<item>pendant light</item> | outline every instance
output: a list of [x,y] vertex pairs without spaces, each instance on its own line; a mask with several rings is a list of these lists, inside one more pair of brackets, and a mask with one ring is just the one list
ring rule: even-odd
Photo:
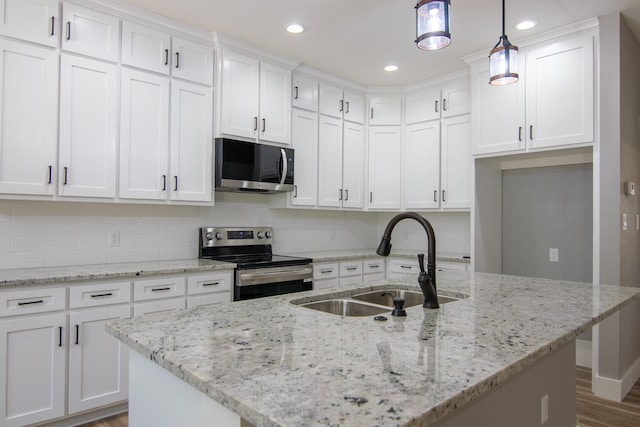
[[505,32],[505,0],[502,0],[502,34],[498,42],[490,52],[490,79],[489,83],[493,85],[505,85],[517,82],[519,77],[517,71],[517,62],[518,48],[510,43]]
[[417,47],[423,50],[435,50],[443,48],[449,45],[451,41],[449,22],[450,0],[420,0],[415,7],[416,11],[416,41]]

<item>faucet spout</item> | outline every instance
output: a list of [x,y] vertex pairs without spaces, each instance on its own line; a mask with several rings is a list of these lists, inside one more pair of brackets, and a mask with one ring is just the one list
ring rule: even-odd
[[428,308],[439,308],[436,289],[436,242],[435,233],[430,223],[422,216],[413,212],[404,212],[393,217],[389,222],[386,227],[376,252],[380,256],[389,256],[391,249],[391,235],[394,228],[402,219],[413,219],[420,223],[427,234],[428,248],[426,272],[421,261],[421,272],[419,278],[419,283],[425,299],[423,307]]

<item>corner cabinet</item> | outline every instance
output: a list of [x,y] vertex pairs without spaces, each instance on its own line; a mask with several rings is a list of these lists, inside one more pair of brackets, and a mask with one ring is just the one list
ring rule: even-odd
[[526,152],[593,144],[594,140],[595,89],[594,68],[594,56],[595,42],[593,32],[579,35],[563,38],[550,43],[524,49],[519,56],[520,79],[516,84],[499,87],[489,85],[488,59],[482,59],[471,64],[473,102],[472,109],[474,117],[472,126],[473,142],[473,155]]
[[223,46],[221,50],[220,103],[219,118],[220,122],[219,133],[227,135],[285,144],[290,144],[291,96],[291,71],[284,68],[237,52]]
[[2,131],[0,142],[0,193],[31,195],[52,195],[56,192],[54,183],[57,166],[58,64],[58,56],[55,51],[18,42],[0,39],[0,96],[1,102],[0,127]]

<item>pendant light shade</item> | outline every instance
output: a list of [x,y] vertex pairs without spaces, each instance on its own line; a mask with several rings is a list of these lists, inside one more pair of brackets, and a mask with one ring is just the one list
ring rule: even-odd
[[451,41],[449,22],[450,0],[420,0],[416,6],[416,41],[417,47],[423,50],[435,50],[443,48],[449,45]]
[[490,52],[490,78],[489,83],[493,85],[505,85],[517,82],[519,78],[517,71],[517,66],[518,48],[510,43],[505,32],[505,0],[502,0],[502,34],[498,42]]

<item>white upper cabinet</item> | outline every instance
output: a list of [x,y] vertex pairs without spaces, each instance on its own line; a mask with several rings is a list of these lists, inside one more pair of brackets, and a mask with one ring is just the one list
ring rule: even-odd
[[441,140],[441,160],[442,164],[441,179],[441,205],[443,209],[469,209],[471,205],[471,179],[472,159],[470,143],[471,139],[471,119],[469,114],[442,119]]
[[213,160],[212,109],[212,88],[185,82],[173,81],[171,88],[171,123],[170,146],[170,199],[182,201],[197,201],[208,202],[212,200]]
[[442,118],[469,113],[471,108],[471,95],[469,77],[461,77],[441,84],[410,92],[406,97],[406,124],[417,123]]
[[594,36],[590,33],[558,40],[552,43],[522,51],[518,58],[520,79],[517,84],[503,87],[493,87],[488,84],[488,60],[472,63],[473,107],[473,154],[487,154],[551,149],[593,143],[594,139]]
[[117,93],[117,69],[116,65],[69,55],[61,56],[59,166],[58,192],[60,196],[115,197],[116,175]]
[[329,85],[321,83],[319,85],[319,113],[333,117],[339,118],[361,124],[365,123],[365,100],[364,96]]
[[399,127],[380,126],[369,128],[368,154],[369,158],[369,208],[391,210],[400,209],[401,197],[401,131]]
[[59,18],[59,5],[58,0],[0,0],[0,34],[52,47],[57,47],[59,38],[60,27]]
[[122,64],[131,66],[163,74],[206,85],[211,86],[213,81],[213,68],[214,56],[212,47],[177,37],[173,37],[168,33],[146,26],[128,21],[124,21],[122,25]]
[[343,158],[342,141],[343,135],[342,128],[343,124],[341,120],[333,117],[319,116],[318,168],[318,206],[340,208],[342,200],[342,170]]
[[440,120],[432,120],[426,122],[406,125],[405,132],[402,168],[403,178],[403,192],[404,208],[409,210],[422,209],[433,209],[439,207],[440,193]]
[[0,136],[0,193],[35,195],[53,195],[55,191],[54,181],[56,172],[58,95],[58,54],[52,50],[16,42],[0,39]]
[[294,190],[290,196],[290,204],[294,206],[314,206],[317,204],[318,156],[318,115],[312,112],[293,108],[292,114],[292,147],[295,151]]
[[392,96],[376,95],[369,98],[369,125],[400,125],[402,121],[402,98],[399,96]]
[[342,205],[345,208],[349,208],[360,209],[364,208],[364,183],[366,159],[365,142],[366,137],[364,126],[361,124],[349,122],[343,122],[343,159],[342,190],[343,190]]
[[213,49],[206,45],[174,36],[172,40],[173,49],[172,76],[178,78],[210,86],[213,81],[213,67],[214,57]]
[[170,71],[171,49],[171,37],[168,33],[135,23],[124,21],[122,25],[122,64],[168,75]]
[[299,76],[294,74],[292,78],[292,107],[300,108],[316,112],[318,111],[318,82],[314,80]]
[[119,197],[124,198],[162,200],[167,200],[169,175],[168,166],[169,142],[169,78],[124,68],[121,72],[121,99],[119,183]]
[[68,51],[77,53],[113,62],[117,62],[120,43],[120,22],[118,18],[98,11],[75,4],[64,2],[63,7],[63,26],[62,49]]
[[219,132],[228,135],[286,144],[290,143],[291,97],[291,75],[290,71],[276,65],[260,61],[227,48],[222,48],[222,59],[220,128]]

